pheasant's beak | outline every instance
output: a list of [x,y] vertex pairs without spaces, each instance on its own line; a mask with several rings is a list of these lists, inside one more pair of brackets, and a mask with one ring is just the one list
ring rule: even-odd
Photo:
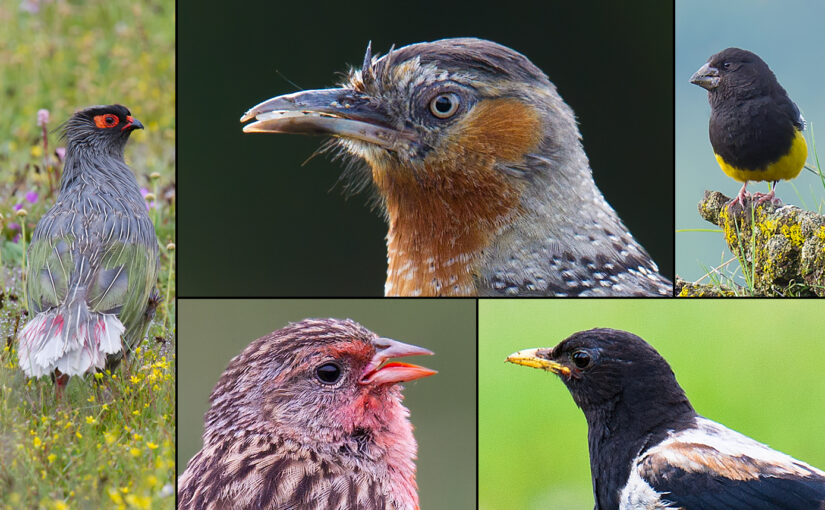
[[137,119],[131,116],[127,116],[127,122],[121,129],[121,131],[127,131],[125,130],[131,131],[135,129],[144,129],[143,124]]

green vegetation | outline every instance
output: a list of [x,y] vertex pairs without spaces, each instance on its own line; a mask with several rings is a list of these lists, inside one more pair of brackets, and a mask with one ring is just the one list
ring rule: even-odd
[[[0,0],[0,99],[0,260],[0,406],[0,508],[174,508],[175,411],[175,301],[174,254],[175,230],[175,159],[174,2],[158,1],[137,2],[93,0],[83,2],[36,0]],[[28,318],[25,308],[24,271],[26,245],[40,217],[53,204],[62,167],[58,126],[76,110],[89,105],[123,103],[147,128],[132,134],[125,157],[144,189],[161,247],[161,270],[158,285],[162,299],[147,339],[115,372],[72,378],[63,399],[56,402],[53,383],[47,378],[27,380],[17,366],[16,336]],[[43,126],[44,115],[38,111],[48,110],[48,122]]]
[[825,443],[820,439],[825,412],[825,382],[821,376],[825,357],[821,333],[825,328],[825,315],[819,300],[742,300],[720,299],[687,300],[613,299],[609,300],[480,300],[479,312],[479,508],[486,510],[580,509],[593,507],[585,419],[557,375],[503,362],[507,355],[524,348],[552,347],[572,333],[596,327],[609,327],[631,331],[649,342],[669,361],[680,383],[699,413],[817,467],[825,467]]

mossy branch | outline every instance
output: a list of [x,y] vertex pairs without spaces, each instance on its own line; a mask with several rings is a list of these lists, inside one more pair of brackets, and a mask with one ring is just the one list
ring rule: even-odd
[[[732,253],[738,257],[753,287],[751,295],[772,296],[825,296],[825,216],[789,205],[776,205],[769,202],[757,205],[754,200],[747,200],[744,207],[737,205],[729,207],[730,198],[718,192],[706,191],[698,207],[701,216],[709,222],[722,228],[725,240]],[[682,282],[679,294],[684,296],[707,295],[709,291],[703,286]],[[727,295],[732,289],[717,289],[719,295]]]

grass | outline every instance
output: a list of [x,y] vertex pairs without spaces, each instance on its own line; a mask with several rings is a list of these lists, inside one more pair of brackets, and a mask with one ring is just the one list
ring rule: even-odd
[[[0,388],[0,508],[174,508],[175,452],[175,325],[176,321],[174,263],[175,244],[175,158],[174,3],[160,0],[138,1],[0,0],[0,24],[4,32],[0,42],[0,149]],[[144,190],[161,248],[161,268],[158,284],[162,300],[148,335],[126,363],[111,372],[72,378],[62,401],[56,402],[53,383],[47,378],[27,380],[17,366],[16,336],[28,318],[25,303],[25,250],[31,234],[43,213],[54,203],[62,166],[58,126],[76,110],[89,105],[123,103],[147,128],[133,133],[125,157]],[[38,124],[38,111],[48,110],[48,123]]]

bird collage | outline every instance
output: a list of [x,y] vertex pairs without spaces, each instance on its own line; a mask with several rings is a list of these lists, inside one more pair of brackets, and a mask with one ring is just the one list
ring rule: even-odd
[[0,479],[0,509],[343,510],[825,510],[825,172],[816,135],[824,124],[825,3],[815,0],[470,1],[362,2],[262,0],[225,4],[187,0],[0,0]]

